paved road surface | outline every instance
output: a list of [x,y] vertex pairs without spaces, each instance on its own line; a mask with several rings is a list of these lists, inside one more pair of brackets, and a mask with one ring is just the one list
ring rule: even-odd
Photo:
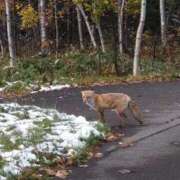
[[[89,164],[88,168],[74,168],[69,180],[132,180],[180,180],[180,145],[172,145],[174,141],[180,141],[180,126],[178,126],[145,139],[137,143],[132,147],[125,149],[120,148],[107,155],[99,161],[92,160]],[[141,127],[135,122],[130,115],[127,123],[127,127],[122,130],[128,136],[136,136],[140,133],[145,135],[154,130],[155,129],[161,128],[172,124],[174,119],[177,123],[180,122],[180,81],[174,81],[176,82],[156,83],[143,83],[127,85],[100,86],[96,86],[90,89],[93,89],[100,93],[105,92],[123,92],[128,94],[134,98],[140,105],[145,117],[145,121],[146,125]],[[47,92],[42,93],[25,98],[19,103],[28,104],[33,104],[41,106],[41,107],[56,108],[60,111],[86,116],[88,120],[96,120],[95,112],[91,111],[83,104],[80,95],[80,91],[84,88],[72,88],[70,89],[65,89],[61,91]],[[106,115],[108,125],[112,127],[118,127],[119,122],[115,114],[109,111]],[[105,152],[115,144],[106,144],[102,147],[102,151]],[[133,172],[129,174],[122,174],[117,171],[122,169],[128,169]],[[121,129],[115,128],[119,130]]]

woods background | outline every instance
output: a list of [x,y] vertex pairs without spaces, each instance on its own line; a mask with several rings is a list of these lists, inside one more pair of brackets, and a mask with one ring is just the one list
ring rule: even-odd
[[52,1],[44,0],[16,0],[0,0],[0,37],[1,71],[1,79],[12,80],[19,80],[19,79],[31,81],[37,80],[37,77],[43,81],[51,81],[58,80],[64,76],[75,77],[94,75],[115,75],[122,76],[132,74],[136,76],[141,73],[166,73],[171,71],[174,73],[179,68],[180,60],[179,48],[180,32],[180,2],[177,0],[153,0],[149,1],[143,0],[72,0],[56,0]]

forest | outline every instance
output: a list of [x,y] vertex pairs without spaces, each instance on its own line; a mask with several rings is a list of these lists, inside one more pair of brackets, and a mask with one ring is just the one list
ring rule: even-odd
[[1,85],[6,81],[14,81],[21,80],[27,83],[37,82],[38,83],[48,83],[52,84],[67,81],[71,83],[74,81],[78,83],[86,82],[107,81],[113,82],[117,79],[152,78],[164,77],[179,78],[180,56],[179,48],[180,26],[180,2],[177,0],[153,0],[149,1],[145,0],[54,0],[39,0],[35,1],[31,0],[0,0],[0,62],[1,66],[0,79]]

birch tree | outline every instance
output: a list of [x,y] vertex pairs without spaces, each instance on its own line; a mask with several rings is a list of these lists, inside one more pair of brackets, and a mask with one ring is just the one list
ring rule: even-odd
[[119,46],[119,52],[122,57],[123,54],[123,14],[124,10],[125,0],[118,0],[118,32]]
[[103,35],[100,23],[101,16],[103,12],[104,8],[103,10],[103,7],[101,7],[101,3],[102,4],[104,3],[94,0],[96,1],[92,1],[92,19],[94,22],[96,26],[96,28],[98,32],[101,46],[102,51],[105,52],[105,48]]
[[0,46],[1,58],[4,58],[4,49],[1,37],[0,38]]
[[102,1],[92,0],[89,5],[88,8],[91,15],[91,18],[95,25],[96,29],[97,29],[100,41],[102,53],[103,52],[107,51],[105,50],[105,46],[103,34],[101,26],[101,18],[104,13],[106,10],[111,8],[112,6],[112,5],[109,0]]
[[141,5],[140,20],[137,31],[136,35],[135,48],[134,53],[133,68],[133,74],[134,76],[138,75],[139,71],[139,62],[140,54],[141,44],[143,32],[145,22],[146,14],[146,0],[141,0]]
[[95,50],[97,47],[97,45],[93,34],[91,29],[90,24],[88,20],[88,18],[85,13],[83,7],[79,4],[77,4],[77,6],[79,9],[81,13],[87,27],[90,37],[92,43]]
[[1,57],[0,58],[4,58],[4,48],[3,41],[2,38],[3,40],[2,36],[1,31],[1,26],[0,28],[0,47]]
[[96,28],[97,28],[100,40],[102,52],[105,52],[106,51],[105,48],[103,35],[101,27],[100,22],[97,22],[96,24]]
[[78,7],[76,7],[77,18],[78,26],[78,32],[79,36],[80,48],[83,49],[84,49],[83,39],[82,28],[82,20],[80,12]]
[[44,46],[47,42],[46,26],[45,11],[45,0],[39,0],[39,13],[40,27],[41,43],[41,52],[43,55],[47,55],[47,50]]
[[12,67],[14,66],[16,62],[15,47],[13,38],[12,25],[12,20],[10,6],[11,6],[10,3],[12,1],[8,0],[5,0],[5,8],[6,14],[7,28],[8,44],[10,59],[10,66]]
[[161,40],[163,48],[166,46],[166,40],[167,42],[166,33],[166,25],[165,10],[165,0],[160,0],[160,16],[161,30]]
[[56,59],[58,55],[59,45],[59,26],[58,22],[57,7],[57,0],[54,0],[54,11],[55,23],[55,27],[56,41]]

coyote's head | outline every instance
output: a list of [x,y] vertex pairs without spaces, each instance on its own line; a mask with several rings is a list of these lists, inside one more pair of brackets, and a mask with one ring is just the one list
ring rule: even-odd
[[84,90],[86,91],[81,91],[82,99],[84,103],[88,104],[94,97],[95,92],[92,90]]

